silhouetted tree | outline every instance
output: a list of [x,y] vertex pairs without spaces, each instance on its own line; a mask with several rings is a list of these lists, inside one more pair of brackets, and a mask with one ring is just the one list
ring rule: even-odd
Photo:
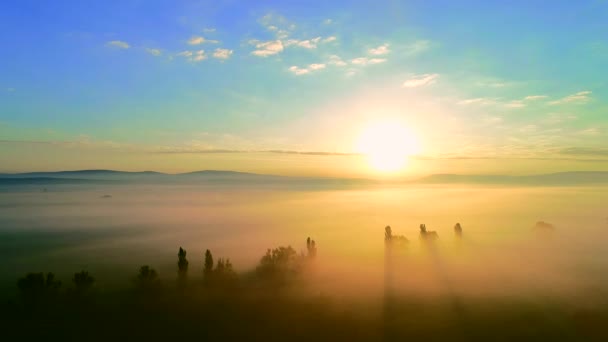
[[88,272],[83,270],[83,271],[75,273],[72,280],[75,286],[75,288],[76,292],[82,294],[87,292],[93,285],[95,281],[95,279],[91,276],[90,276]]
[[205,253],[205,256],[203,273],[205,280],[208,281],[210,280],[212,276],[214,263],[213,258],[211,251],[208,248]]
[[145,265],[140,267],[140,269],[136,279],[137,286],[141,289],[152,289],[156,288],[160,285],[160,281],[157,272],[153,269],[148,266],[149,265]]
[[178,264],[177,262],[178,270],[178,279],[181,285],[184,285],[185,280],[186,280],[188,268],[188,261],[186,258],[186,250],[185,250],[181,247],[179,248],[178,257]]
[[44,273],[29,273],[24,277],[19,279],[17,283],[20,293],[22,299],[27,306],[37,305],[41,302],[46,302],[56,296],[57,293],[61,285],[61,281],[56,281],[54,274],[49,272],[45,278]]
[[426,225],[424,224],[420,224],[420,239],[424,241],[433,241],[437,239],[438,239],[438,235],[436,231],[427,231]]
[[316,242],[309,237],[307,239],[307,254],[309,258],[315,258],[317,253]]
[[297,274],[301,269],[300,259],[296,251],[291,246],[285,247],[281,246],[272,250],[268,249],[265,255],[261,259],[259,264],[256,269],[256,274],[265,279],[275,282],[275,284],[280,285],[284,284],[289,278]]
[[392,229],[391,227],[387,225],[385,228],[385,242],[390,242],[390,241],[392,238]]
[[461,238],[463,233],[462,227],[461,227],[460,223],[456,223],[456,225],[454,227],[454,231],[457,238]]

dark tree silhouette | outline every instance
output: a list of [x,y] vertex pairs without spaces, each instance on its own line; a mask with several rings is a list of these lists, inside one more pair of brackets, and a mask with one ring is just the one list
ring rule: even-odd
[[392,239],[392,229],[391,227],[387,225],[385,228],[385,242],[389,243]]
[[187,276],[188,266],[188,261],[186,258],[186,250],[185,250],[181,247],[179,248],[178,257],[178,264],[177,262],[178,270],[178,279],[182,286],[185,281]]
[[424,241],[433,241],[437,239],[438,239],[438,235],[436,231],[427,231],[426,225],[424,224],[420,224],[420,239]]
[[212,276],[214,263],[213,258],[211,251],[208,248],[205,253],[205,256],[203,274],[206,281],[210,280]]
[[85,293],[90,290],[93,285],[95,281],[95,279],[91,276],[90,276],[88,272],[83,270],[83,271],[75,273],[72,280],[75,286],[75,289],[77,293],[81,293],[81,294]]
[[44,273],[29,273],[24,277],[19,279],[17,283],[20,293],[22,299],[26,305],[26,306],[31,307],[42,302],[46,302],[56,296],[58,291],[61,286],[61,282],[55,280],[54,274],[49,272],[45,278]]
[[140,267],[140,269],[136,279],[136,282],[139,288],[144,289],[151,289],[156,288],[160,285],[160,281],[157,272],[153,269],[148,266],[149,265],[145,265]]
[[454,231],[457,238],[461,238],[463,234],[463,231],[461,226],[460,223],[456,223],[456,225],[454,227]]
[[272,250],[268,249],[265,255],[261,259],[259,264],[256,269],[256,273],[260,278],[268,280],[275,283],[275,285],[283,285],[294,276],[298,274],[301,269],[301,263],[297,253],[291,246],[285,247],[281,246]]
[[309,258],[315,258],[317,253],[316,242],[309,237],[307,239],[307,254]]

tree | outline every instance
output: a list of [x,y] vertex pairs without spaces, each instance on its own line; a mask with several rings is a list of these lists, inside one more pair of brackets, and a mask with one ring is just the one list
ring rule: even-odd
[[140,266],[140,269],[136,279],[136,282],[139,288],[144,289],[150,289],[157,288],[160,283],[157,272],[148,265]]
[[46,302],[56,296],[57,293],[61,285],[61,281],[56,281],[54,274],[49,272],[46,276],[42,273],[29,273],[24,277],[18,280],[17,285],[20,291],[20,295],[27,306],[31,306],[39,303],[40,302]]
[[91,276],[90,276],[88,272],[83,270],[83,271],[75,273],[72,280],[78,293],[86,293],[93,285],[95,281],[95,279]]
[[204,268],[203,272],[205,280],[209,281],[208,280],[212,277],[214,263],[213,258],[211,251],[208,248],[205,253]]
[[178,264],[177,262],[178,270],[178,278],[181,283],[183,283],[187,277],[188,265],[189,264],[187,259],[186,258],[186,250],[185,250],[181,247],[179,248],[178,257]]
[[307,239],[307,250],[308,254],[307,254],[309,258],[315,258],[317,253],[316,244],[316,242],[309,237]]

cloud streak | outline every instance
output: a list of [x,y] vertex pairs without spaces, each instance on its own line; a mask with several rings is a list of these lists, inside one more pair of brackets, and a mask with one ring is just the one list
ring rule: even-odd
[[439,74],[434,73],[436,74],[429,74],[415,75],[407,80],[402,84],[402,87],[407,88],[413,88],[425,86],[430,85],[436,82],[436,81],[439,77]]

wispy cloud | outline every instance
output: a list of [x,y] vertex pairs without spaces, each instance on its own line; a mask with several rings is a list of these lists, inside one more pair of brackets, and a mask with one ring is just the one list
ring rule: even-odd
[[576,93],[557,100],[549,102],[549,104],[553,105],[566,104],[582,104],[587,103],[590,99],[590,94],[593,92],[589,91],[582,91],[577,93]]
[[545,99],[548,97],[544,95],[529,95],[524,98],[524,101],[535,101]]
[[436,74],[429,74],[415,75],[410,78],[403,83],[402,87],[409,88],[421,87],[424,86],[432,84],[439,78],[439,74],[434,73]]
[[315,49],[322,38],[320,37],[315,37],[315,38],[303,40],[291,39],[285,41],[284,45],[285,47],[294,46],[300,47],[308,49]]
[[204,60],[208,58],[204,50],[192,51],[187,50],[179,53],[178,52],[177,56],[186,57],[189,61],[194,62],[199,62]]
[[221,48],[217,48],[213,53],[213,57],[217,59],[225,60],[230,58],[233,53],[233,50]]
[[522,108],[526,106],[526,104],[521,100],[513,100],[506,103],[505,106],[509,108]]
[[205,38],[201,36],[193,36],[186,42],[190,45],[198,45],[206,43],[211,43],[215,44],[220,42],[216,40],[210,40]]
[[255,56],[262,57],[266,57],[277,54],[283,51],[284,47],[283,43],[279,40],[265,41],[267,42],[259,42],[254,40],[249,42],[254,44],[257,49],[250,53]]
[[153,48],[145,48],[146,52],[154,56],[160,56],[162,54],[161,50]]
[[368,53],[372,55],[384,55],[389,53],[390,52],[389,48],[389,44],[384,44],[374,48],[372,48],[368,50]]
[[214,28],[205,28],[204,27],[203,32],[208,33],[212,33],[216,31],[216,29]]
[[358,65],[362,66],[378,64],[383,63],[387,61],[387,59],[383,58],[376,58],[361,57],[353,59],[352,58],[351,63],[354,65]]
[[321,63],[314,63],[316,64],[311,64],[306,67],[291,66],[288,70],[298,76],[308,74],[312,72],[326,68],[326,65]]
[[608,149],[606,148],[581,147],[570,147],[568,148],[564,148],[559,151],[560,154],[578,156],[589,156],[604,157],[608,157]]
[[348,63],[341,59],[339,56],[335,55],[330,55],[329,58],[328,64],[333,65],[340,67],[346,66]]
[[106,44],[107,47],[122,49],[126,49],[130,48],[130,46],[127,42],[118,40],[114,40],[112,41],[108,41]]
[[467,99],[456,102],[461,105],[483,105],[494,104],[495,100],[487,98],[469,98],[471,99]]
[[323,39],[323,43],[329,43],[334,41],[337,40],[337,37],[333,36],[330,36]]
[[405,54],[409,56],[412,56],[417,55],[426,51],[430,49],[432,43],[428,40],[419,40],[405,47]]

